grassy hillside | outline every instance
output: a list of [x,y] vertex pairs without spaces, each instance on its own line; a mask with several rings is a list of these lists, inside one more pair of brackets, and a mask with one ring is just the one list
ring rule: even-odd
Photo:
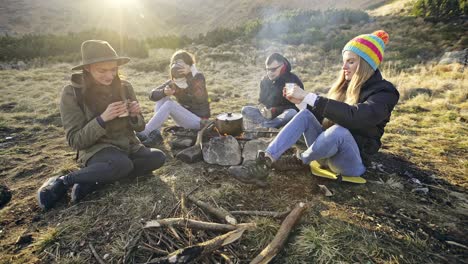
[[274,0],[270,1],[258,0],[253,1],[243,0],[232,1],[224,0],[178,0],[174,1],[162,0],[111,0],[95,1],[89,0],[71,1],[49,0],[32,1],[26,0],[2,0],[0,11],[0,33],[18,34],[33,33],[51,33],[56,34],[81,31],[93,28],[110,29],[118,32],[121,30],[128,35],[141,38],[169,34],[179,34],[197,37],[199,33],[204,33],[219,27],[234,27],[242,24],[247,20],[267,17],[272,14],[287,9],[297,9],[308,10],[313,9],[346,8],[364,9],[376,1],[362,0],[347,1],[343,0],[326,1],[312,0],[298,0],[286,1]]
[[[364,185],[345,184],[317,178],[306,172],[271,173],[269,189],[258,189],[242,185],[230,178],[226,167],[209,165],[204,163],[186,164],[174,158],[167,143],[162,148],[168,155],[167,164],[149,176],[141,177],[134,183],[119,182],[105,187],[78,204],[69,206],[67,199],[48,212],[42,212],[37,205],[34,192],[46,178],[75,170],[74,153],[66,144],[57,105],[61,88],[69,81],[71,63],[37,65],[25,70],[10,70],[0,71],[0,183],[8,185],[13,193],[12,201],[0,210],[0,263],[97,263],[89,247],[90,243],[107,263],[121,263],[145,220],[179,216],[201,219],[206,217],[190,203],[180,202],[181,195],[199,186],[194,196],[230,210],[256,210],[283,211],[299,202],[306,202],[309,208],[287,242],[286,246],[272,263],[464,263],[468,254],[466,233],[468,212],[468,152],[468,91],[466,66],[458,64],[437,65],[442,51],[467,48],[462,24],[430,23],[407,16],[404,1],[394,1],[392,5],[377,8],[369,22],[331,30],[333,36],[352,36],[382,28],[391,35],[382,69],[385,78],[395,84],[401,95],[383,139],[384,145],[365,174],[368,183]],[[236,40],[213,47],[199,44],[184,47],[197,55],[199,69],[206,75],[213,116],[227,111],[239,112],[242,106],[257,101],[259,80],[264,73],[264,59],[271,52],[283,52],[293,63],[293,70],[303,80],[306,90],[324,94],[336,77],[341,61],[339,49],[324,50],[321,43],[294,45],[281,44],[275,41],[255,40],[247,41]],[[146,119],[151,118],[153,103],[147,100],[147,91],[167,78],[166,64],[174,49],[152,49],[147,59],[135,58],[121,70],[135,89]],[[281,222],[273,218],[241,217],[240,222],[256,222],[257,228],[244,234],[242,238],[223,251],[235,263],[245,263],[260,252],[276,233]],[[146,263],[152,251],[143,244],[146,238],[142,238],[137,249],[127,257],[135,263]],[[324,184],[335,194],[331,197],[323,196],[316,184]],[[21,236],[31,241],[17,242]]]

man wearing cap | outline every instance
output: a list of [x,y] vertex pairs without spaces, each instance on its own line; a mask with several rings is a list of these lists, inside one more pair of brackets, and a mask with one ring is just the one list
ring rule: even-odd
[[[154,115],[147,124],[145,130],[137,134],[140,139],[145,146],[154,146],[160,144],[162,140],[160,129],[166,120],[171,117],[178,126],[188,129],[200,129],[202,120],[207,120],[210,116],[210,108],[207,90],[206,89],[205,78],[203,74],[199,72],[195,66],[195,58],[192,54],[184,50],[179,50],[173,54],[170,64],[170,79],[149,93],[149,99],[156,102],[154,111]],[[172,100],[171,96],[175,97],[176,101]]]
[[50,177],[39,189],[37,195],[39,206],[44,209],[49,209],[72,188],[71,197],[71,202],[77,202],[99,186],[124,178],[130,178],[150,172],[162,166],[165,161],[165,155],[161,150],[145,148],[135,135],[135,131],[142,131],[145,125],[140,108],[131,84],[127,81],[121,80],[118,74],[118,67],[128,62],[129,58],[119,56],[108,42],[100,40],[87,40],[81,45],[82,63],[71,69],[83,71],[71,75],[71,83],[65,86],[62,91],[60,105],[60,113],[68,144],[77,151],[77,160],[83,168],[63,176]]

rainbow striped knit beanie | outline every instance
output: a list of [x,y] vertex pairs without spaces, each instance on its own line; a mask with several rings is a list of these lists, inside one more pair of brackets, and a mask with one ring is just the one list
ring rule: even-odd
[[389,36],[386,32],[382,30],[378,30],[370,34],[364,34],[356,37],[351,40],[347,43],[343,49],[342,53],[346,51],[351,51],[355,53],[367,62],[375,71],[383,60],[385,47],[389,40]]

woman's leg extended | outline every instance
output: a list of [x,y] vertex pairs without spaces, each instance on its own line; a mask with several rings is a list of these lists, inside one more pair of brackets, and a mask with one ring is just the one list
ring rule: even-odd
[[142,147],[136,152],[130,155],[130,159],[132,160],[134,167],[132,174],[136,176],[142,175],[146,173],[149,173],[159,168],[164,164],[166,159],[166,155],[162,151],[157,149],[151,148]]
[[338,125],[334,125],[320,134],[313,144],[312,143],[305,152],[301,154],[301,158],[304,163],[307,164],[314,160],[326,159],[329,168],[336,173],[348,176],[360,176],[366,171],[362,161],[358,147],[352,135],[348,129]]
[[295,109],[286,109],[283,113],[274,118],[270,120],[265,121],[262,125],[265,127],[269,127],[278,128],[285,125],[286,124],[298,113]]
[[159,130],[164,122],[168,119],[170,112],[169,113],[170,109],[169,107],[164,107],[168,102],[172,102],[172,101],[169,97],[165,97],[156,102],[154,109],[154,113],[153,117],[149,120],[145,127],[145,131],[139,132],[145,136],[148,136],[150,132],[157,129]]
[[174,121],[178,126],[188,129],[196,129],[196,130],[200,129],[200,124],[201,118],[196,115],[179,104],[178,103],[171,100],[171,101],[167,102],[163,107],[166,107],[170,109],[169,112]]
[[281,155],[294,144],[295,144],[302,134],[306,139],[307,145],[312,144],[315,140],[322,132],[322,126],[315,117],[309,110],[305,109],[294,116],[291,121],[286,124],[274,140],[271,142],[265,152],[274,160],[278,160]]
[[87,184],[91,183],[95,184],[99,183],[111,183],[119,179],[128,175],[132,171],[134,167],[133,163],[125,152],[113,147],[109,147],[101,150],[88,160],[86,167],[78,171],[69,174],[63,177],[64,183],[69,186],[76,184]]

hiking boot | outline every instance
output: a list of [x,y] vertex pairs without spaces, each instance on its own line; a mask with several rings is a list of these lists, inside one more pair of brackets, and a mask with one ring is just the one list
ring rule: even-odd
[[66,194],[67,188],[64,183],[62,179],[59,178],[59,176],[55,176],[48,179],[39,189],[37,193],[37,197],[39,205],[39,207],[46,210],[52,208],[55,203],[62,197]]
[[299,150],[294,154],[286,155],[282,156],[278,161],[273,162],[272,166],[275,170],[282,171],[295,171],[302,170],[308,168],[308,165],[303,163],[302,159],[300,158],[300,154]]
[[156,129],[156,130],[151,131],[148,135],[146,140],[142,141],[142,144],[149,148],[158,146],[159,145],[163,143],[163,138],[159,130]]
[[142,142],[146,140],[147,140],[148,137],[144,134],[141,132],[136,132],[135,134],[138,139]]
[[85,196],[91,193],[95,190],[96,190],[98,185],[96,184],[91,183],[85,184],[82,183],[78,184],[74,184],[71,191],[71,203],[77,203],[82,200]]
[[241,182],[247,184],[254,184],[260,187],[266,187],[268,184],[266,180],[269,174],[272,162],[271,159],[266,156],[264,151],[258,151],[257,157],[255,161],[247,161],[244,165],[238,166],[231,166],[229,169],[230,174],[236,179]]

